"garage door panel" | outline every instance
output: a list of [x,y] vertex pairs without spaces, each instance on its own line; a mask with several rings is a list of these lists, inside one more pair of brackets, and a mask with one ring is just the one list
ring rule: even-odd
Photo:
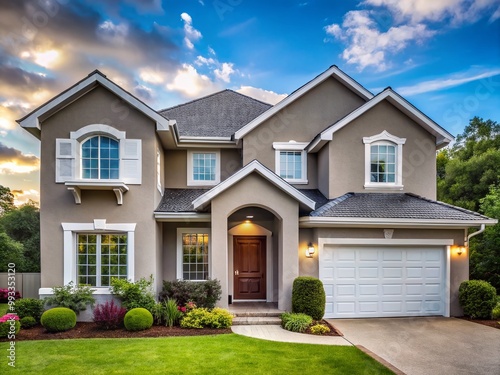
[[440,247],[414,248],[368,247],[330,247],[326,246],[321,253],[319,275],[324,284],[327,297],[325,317],[341,317],[346,318],[361,317],[444,315],[444,279],[445,273],[444,248]]

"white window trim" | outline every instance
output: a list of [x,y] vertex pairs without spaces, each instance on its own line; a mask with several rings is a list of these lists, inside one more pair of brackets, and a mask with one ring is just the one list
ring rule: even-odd
[[[402,179],[403,153],[403,146],[406,142],[406,138],[400,138],[391,134],[385,130],[379,134],[369,137],[364,137],[363,142],[365,145],[365,180],[364,189],[384,189],[403,190],[404,187]],[[384,182],[379,182],[377,183],[371,182],[371,145],[380,142],[386,142],[389,144],[396,146],[396,178],[394,183]]]
[[161,155],[160,150],[161,149],[157,148],[156,168],[157,180],[157,188],[162,197],[163,195],[162,183],[161,172]]
[[211,260],[211,228],[177,228],[177,262],[176,275],[178,280],[183,280],[183,259],[182,236],[184,234],[209,234],[208,251],[208,278],[211,278],[212,271],[211,268],[212,261]]
[[280,153],[283,151],[294,151],[301,152],[301,161],[302,165],[301,178],[299,179],[285,179],[287,182],[295,184],[308,184],[307,173],[307,153],[306,148],[309,143],[305,142],[297,142],[293,140],[288,141],[290,142],[273,142],[273,148],[275,151],[275,172],[279,177],[280,173]]
[[[187,186],[212,186],[217,185],[220,181],[220,177],[221,173],[220,172],[221,167],[220,152],[219,150],[189,150],[187,153]],[[216,159],[215,172],[215,180],[211,181],[205,180],[204,181],[194,180],[193,159],[195,153],[215,154]]]
[[[118,232],[123,234],[127,234],[127,280],[134,282],[134,253],[135,233],[136,223],[119,223],[107,224],[105,219],[95,219],[93,223],[61,223],[64,232],[63,259],[64,270],[63,281],[65,286],[71,282],[77,285],[77,251],[76,246],[77,240],[76,235],[83,232],[88,233],[104,234],[110,232]],[[99,292],[96,294],[111,294],[110,287],[93,287]]]

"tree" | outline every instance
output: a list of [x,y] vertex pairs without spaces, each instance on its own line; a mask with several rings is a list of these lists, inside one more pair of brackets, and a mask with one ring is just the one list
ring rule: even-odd
[[23,245],[20,243],[13,240],[4,232],[0,230],[0,272],[7,272],[9,266],[12,262],[15,266],[16,271],[21,271],[24,265]]
[[0,185],[0,216],[7,212],[8,212],[15,208],[14,203],[14,195],[11,193],[10,188]]
[[14,241],[22,244],[24,259],[22,266],[16,269],[20,272],[40,272],[40,216],[38,207],[34,202],[30,202],[12,210],[1,217],[0,222],[6,234]]

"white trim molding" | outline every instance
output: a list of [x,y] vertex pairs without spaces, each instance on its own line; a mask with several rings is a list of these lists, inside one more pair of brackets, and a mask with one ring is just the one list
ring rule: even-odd
[[[384,189],[403,190],[402,172],[403,156],[403,146],[406,142],[406,138],[400,138],[391,134],[385,130],[384,131],[376,135],[368,137],[363,137],[363,142],[365,145],[365,180],[364,189]],[[394,183],[386,182],[371,182],[371,146],[377,143],[394,146],[396,149],[396,172],[395,170],[396,177]]]
[[305,149],[309,143],[305,142],[297,142],[293,140],[288,141],[290,142],[273,142],[273,147],[275,151],[275,172],[279,177],[281,170],[281,152],[288,152],[288,151],[301,153],[301,177],[298,179],[291,179],[283,177],[286,181],[292,184],[308,184],[307,173],[307,152]]
[[96,135],[109,135],[113,138],[117,140],[121,140],[126,138],[126,132],[117,130],[117,129],[105,124],[91,124],[78,129],[80,130],[70,132],[70,139],[74,139],[80,142],[84,139]]
[[134,282],[135,264],[135,259],[134,255],[135,251],[135,235],[136,223],[106,223],[106,219],[96,219],[91,223],[60,223],[64,232],[63,237],[63,260],[64,268],[63,281],[65,286],[71,282],[77,284],[77,260],[76,237],[78,233],[94,233],[99,234],[109,232],[117,232],[127,234],[127,279]]
[[[212,186],[217,185],[220,181],[221,159],[220,150],[187,150],[187,186]],[[194,154],[211,154],[215,155],[215,180],[194,180]]]

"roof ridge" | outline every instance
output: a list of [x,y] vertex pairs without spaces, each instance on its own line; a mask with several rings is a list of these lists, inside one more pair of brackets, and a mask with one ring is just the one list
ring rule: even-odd
[[443,206],[462,212],[476,216],[483,218],[490,219],[490,218],[477,212],[473,211],[457,206],[440,201],[436,200],[434,200],[421,196],[420,195],[408,192],[409,193],[405,193],[405,195],[424,200],[431,203],[437,204]]
[[311,212],[310,216],[318,216],[320,215],[329,209],[332,208],[338,204],[353,196],[354,194],[355,193],[348,192],[348,193],[328,201],[328,202],[312,212]]
[[234,93],[244,97],[260,103],[263,104],[268,105],[270,108],[274,106],[274,105],[271,104],[255,98],[245,94],[243,94],[237,91],[231,89],[227,89],[225,90],[230,91]]

